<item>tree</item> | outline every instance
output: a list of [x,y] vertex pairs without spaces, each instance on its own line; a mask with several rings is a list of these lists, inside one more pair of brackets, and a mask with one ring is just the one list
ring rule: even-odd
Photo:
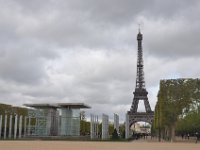
[[112,139],[114,140],[118,140],[119,138],[119,136],[116,129],[115,128],[112,134]]
[[89,135],[90,131],[90,122],[88,122],[85,120],[81,120],[80,123],[80,131],[81,135]]
[[124,124],[120,124],[119,127],[119,133],[122,138],[125,138],[125,124],[123,123]]
[[86,119],[85,115],[85,111],[81,111],[80,114],[80,131],[81,135],[89,135],[90,131],[90,122],[87,122]]
[[189,111],[194,102],[198,102],[199,104],[200,94],[200,81],[197,79],[175,79],[171,80],[161,80],[160,83],[160,87],[158,95],[158,99],[155,110],[154,124],[154,128],[158,130],[158,129],[162,131],[158,133],[163,133],[164,137],[166,134],[170,137],[171,141],[175,141],[175,130],[177,123],[180,119],[181,115],[182,116]]
[[80,114],[80,120],[85,120],[85,111],[81,111]]
[[109,130],[108,128],[109,132],[109,136],[110,134],[111,136],[114,131],[114,124],[109,124]]

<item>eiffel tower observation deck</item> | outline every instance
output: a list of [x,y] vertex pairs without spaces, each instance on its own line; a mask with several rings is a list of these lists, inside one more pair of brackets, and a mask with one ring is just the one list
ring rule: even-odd
[[[136,85],[134,93],[133,91],[134,96],[131,107],[130,111],[128,111],[129,119],[129,124],[130,126],[135,123],[141,121],[143,121],[152,124],[153,119],[154,115],[154,113],[151,109],[148,99],[147,94],[148,96],[148,93],[145,87],[144,71],[143,56],[142,44],[143,36],[139,29],[139,32],[137,36],[138,45],[137,58],[137,68]],[[140,100],[144,101],[145,111],[146,112],[138,112],[138,104]]]

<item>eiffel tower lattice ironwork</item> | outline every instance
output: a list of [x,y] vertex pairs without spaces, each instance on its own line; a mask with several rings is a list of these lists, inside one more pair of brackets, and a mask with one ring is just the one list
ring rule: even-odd
[[[147,122],[151,124],[152,124],[153,119],[154,115],[154,113],[151,109],[148,99],[147,94],[148,96],[148,93],[145,87],[144,71],[143,68],[144,66],[143,61],[143,57],[142,42],[143,36],[139,29],[139,32],[137,36],[138,46],[137,63],[137,69],[136,86],[134,93],[133,91],[134,96],[132,104],[130,111],[128,111],[129,120],[129,124],[130,126],[135,123],[141,121]],[[145,112],[137,112],[138,108],[138,104],[140,100],[144,100]]]

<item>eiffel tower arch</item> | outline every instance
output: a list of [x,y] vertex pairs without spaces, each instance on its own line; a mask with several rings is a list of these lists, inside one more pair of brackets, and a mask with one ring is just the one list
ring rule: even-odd
[[[134,123],[142,121],[142,122],[146,122],[150,124],[152,124],[154,116],[154,112],[151,109],[148,98],[148,93],[145,87],[144,70],[143,71],[144,66],[143,61],[143,57],[142,42],[143,36],[139,29],[139,32],[137,36],[138,45],[137,58],[137,70],[136,85],[134,93],[133,91],[134,96],[130,110],[130,111],[127,112],[127,117],[125,117],[129,120],[125,120],[129,123],[127,125],[128,127],[126,128],[130,128]],[[145,111],[143,112],[138,112],[138,105],[139,101],[144,101]]]

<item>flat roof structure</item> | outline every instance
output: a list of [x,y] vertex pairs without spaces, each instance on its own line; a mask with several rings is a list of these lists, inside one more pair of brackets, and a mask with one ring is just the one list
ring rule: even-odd
[[83,103],[58,103],[57,105],[61,108],[69,108],[74,109],[79,108],[80,109],[81,108],[86,108],[87,109],[92,108],[90,106],[86,105]]
[[24,104],[24,106],[30,107],[43,109],[48,108],[56,108],[54,109],[59,108],[54,104],[49,104],[41,103],[39,104]]
[[56,108],[54,109],[59,108],[64,108],[75,109],[79,109],[83,108],[87,109],[91,108],[90,106],[86,105],[83,103],[51,103],[53,104],[45,103],[39,103],[37,104],[24,104],[25,106],[30,107],[43,109],[46,108]]

